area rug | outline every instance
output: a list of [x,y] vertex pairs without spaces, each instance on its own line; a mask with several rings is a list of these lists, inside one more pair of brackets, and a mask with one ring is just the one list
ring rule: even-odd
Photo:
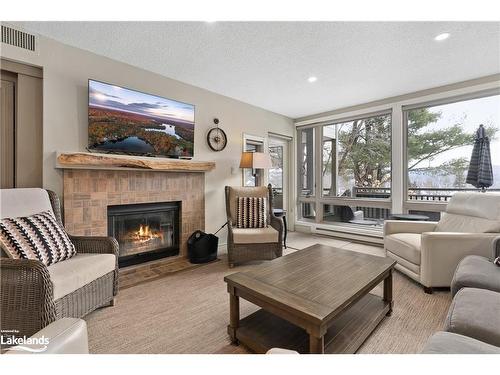
[[[228,274],[249,269],[256,264],[230,269],[224,254],[221,261],[198,268],[190,269],[119,291],[116,306],[99,309],[86,317],[89,330],[89,345],[91,353],[248,353],[244,347],[231,345],[226,332],[229,316],[229,300],[223,277]],[[440,291],[431,295],[425,294],[420,286],[400,273],[394,272],[394,308],[392,316],[383,321],[359,350],[358,353],[419,353],[431,335],[441,329],[451,300],[450,292]],[[247,301],[242,300],[240,305],[242,318],[258,308]],[[353,250],[357,248],[356,244],[343,245],[345,249]],[[362,252],[372,252],[366,246]],[[375,292],[382,293],[379,287]]]

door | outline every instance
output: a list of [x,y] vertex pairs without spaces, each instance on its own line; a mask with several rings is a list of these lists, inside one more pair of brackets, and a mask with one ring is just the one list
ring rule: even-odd
[[0,155],[0,188],[15,188],[15,116],[15,78],[6,73],[2,72],[0,88],[0,144],[1,148]]
[[0,94],[0,188],[19,188],[42,187],[43,137],[43,74],[42,69],[2,59]]
[[289,180],[290,176],[289,171],[289,164],[290,160],[289,156],[290,148],[290,142],[291,140],[285,137],[277,136],[273,136],[269,135],[269,152],[272,164],[272,166],[269,170],[268,180],[272,186],[274,194],[274,208],[279,209],[288,210],[289,192]]

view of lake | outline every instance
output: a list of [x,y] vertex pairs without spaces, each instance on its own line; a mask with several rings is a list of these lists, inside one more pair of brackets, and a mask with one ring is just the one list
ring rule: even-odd
[[112,150],[119,151],[124,151],[132,153],[138,153],[145,154],[154,152],[154,148],[147,142],[135,136],[131,136],[133,137],[128,137],[122,140],[116,141],[106,141],[95,146],[96,149]]

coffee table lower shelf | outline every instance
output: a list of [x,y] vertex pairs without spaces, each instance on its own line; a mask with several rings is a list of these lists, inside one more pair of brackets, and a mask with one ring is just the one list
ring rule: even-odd
[[[325,347],[324,352],[331,354],[354,354],[391,309],[389,303],[385,302],[379,297],[371,294],[367,294],[337,318],[333,322],[325,336],[324,343]],[[255,353],[263,353],[272,348],[283,348],[305,353],[309,353],[309,336],[305,330],[283,319],[264,310],[260,310],[242,319],[236,332],[237,340]]]

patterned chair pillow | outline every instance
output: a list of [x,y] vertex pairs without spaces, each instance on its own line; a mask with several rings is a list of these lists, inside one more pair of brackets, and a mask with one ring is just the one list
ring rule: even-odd
[[70,258],[76,254],[75,248],[64,229],[59,224],[50,210],[41,213],[26,217],[10,218],[5,218],[0,221],[0,243],[9,257],[16,259],[30,259],[39,260],[47,266]]
[[268,199],[265,197],[237,197],[237,219],[236,228],[264,228],[268,226]]

